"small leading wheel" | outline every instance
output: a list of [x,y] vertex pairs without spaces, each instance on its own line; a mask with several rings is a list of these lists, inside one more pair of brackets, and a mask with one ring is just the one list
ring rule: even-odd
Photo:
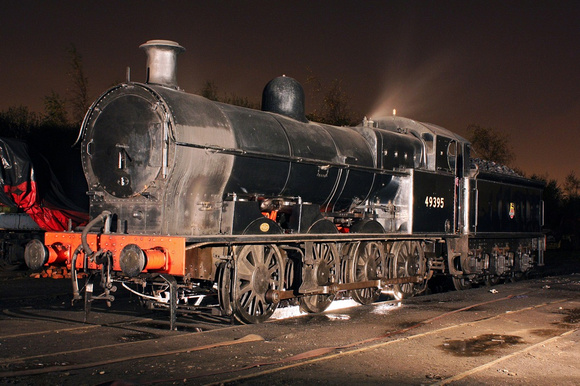
[[334,299],[334,295],[320,294],[315,295],[311,295],[302,297],[299,300],[299,307],[301,311],[309,313],[319,313],[325,311],[330,305]]
[[[312,243],[313,266],[310,272],[310,276],[309,280],[313,281],[318,286],[323,286],[331,284],[337,276],[337,272],[338,252],[335,244],[329,243]],[[317,294],[315,295],[309,295],[299,298],[299,304],[300,310],[310,313],[317,313],[322,312],[328,308],[334,299],[334,294]]]
[[525,275],[523,272],[512,272],[508,279],[510,283],[511,282],[514,283],[520,281],[524,279]]
[[459,276],[455,277],[456,276],[452,277],[453,284],[456,290],[459,291],[468,289],[472,288],[472,283],[467,277],[463,276]]
[[221,263],[218,267],[218,298],[220,307],[224,315],[230,316],[232,315],[231,294],[231,287],[232,281],[231,276],[231,271],[232,271],[230,263]]
[[268,290],[280,290],[282,287],[284,272],[282,257],[278,248],[273,245],[247,245],[241,247],[237,247],[235,253],[235,263],[233,276],[231,304],[233,313],[236,319],[243,323],[260,323],[265,321],[273,314],[278,304],[267,300],[267,295]]
[[[426,272],[426,261],[424,253],[420,243],[416,241],[403,241],[394,243],[392,251],[393,257],[391,263],[391,273],[393,278],[403,278],[415,276],[424,276]],[[394,285],[394,296],[398,299],[408,298],[424,291],[427,285],[427,279],[419,283],[403,283]]]
[[[348,282],[360,282],[379,279],[383,276],[384,256],[384,247],[382,243],[378,242],[364,242],[357,245],[353,245],[352,249],[354,253],[349,260],[348,268],[346,273]],[[381,289],[377,287],[372,287],[368,288],[358,289],[350,291],[351,297],[357,302],[364,305],[373,303],[380,297]]]
[[498,276],[494,275],[487,275],[484,279],[484,285],[487,286],[493,286],[499,284],[500,280],[500,279]]

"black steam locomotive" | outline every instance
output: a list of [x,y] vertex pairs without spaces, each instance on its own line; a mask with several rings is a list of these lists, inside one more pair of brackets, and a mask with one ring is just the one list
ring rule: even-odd
[[[421,293],[434,273],[451,275],[458,290],[476,283],[520,276],[543,261],[541,183],[489,168],[489,163],[478,165],[471,160],[469,141],[440,127],[395,116],[365,122],[355,127],[338,127],[310,122],[305,118],[303,88],[290,77],[275,78],[264,89],[261,111],[214,102],[179,90],[176,80],[176,56],[185,49],[172,41],[152,40],[140,46],[148,53],[147,82],[129,82],[113,87],[95,101],[86,115],[78,140],[82,141],[82,161],[89,188],[91,222],[80,232],[47,232],[44,244],[33,240],[26,249],[26,261],[31,268],[60,262],[90,273],[99,273],[102,294],[94,295],[92,282],[85,287],[85,305],[96,299],[113,300],[116,283],[144,297],[148,302],[169,308],[174,322],[177,309],[191,307],[191,297],[217,291],[221,313],[250,324],[267,320],[281,302],[296,302],[306,312],[320,312],[327,308],[338,293],[347,293],[362,305],[375,301],[383,290],[392,290],[399,298]],[[79,287],[73,274],[74,296],[81,299]]]

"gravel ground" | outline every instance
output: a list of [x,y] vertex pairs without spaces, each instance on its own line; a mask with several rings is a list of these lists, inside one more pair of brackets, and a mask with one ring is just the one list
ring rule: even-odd
[[578,324],[580,317],[580,253],[547,251],[546,265],[528,280],[497,286],[429,294],[400,302],[384,297],[380,303],[273,321],[260,325],[231,325],[227,319],[194,316],[179,318],[179,331],[168,331],[165,312],[155,313],[142,309],[132,296],[121,296],[111,309],[96,304],[87,324],[83,323],[84,311],[70,305],[71,293],[69,280],[31,279],[28,272],[0,273],[0,383],[24,385],[231,384],[273,385],[310,384],[330,385],[339,384],[422,384],[493,385],[497,384],[576,385],[580,376],[580,352]]

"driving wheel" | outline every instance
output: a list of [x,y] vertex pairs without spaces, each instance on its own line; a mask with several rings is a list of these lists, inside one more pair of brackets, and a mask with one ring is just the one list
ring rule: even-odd
[[[331,284],[333,280],[337,277],[336,266],[338,259],[338,253],[336,245],[331,243],[312,243],[313,266],[310,272],[311,277],[308,279],[314,281],[317,286],[323,286]],[[299,306],[302,311],[310,313],[317,313],[322,312],[327,309],[334,299],[334,294],[317,294],[304,296],[299,299]]]
[[[384,261],[384,245],[380,242],[363,242],[357,245],[353,245],[353,255],[349,260],[349,265],[347,271],[347,282],[360,282],[380,279],[384,275],[383,271]],[[380,297],[381,289],[377,287],[370,287],[368,288],[358,289],[350,291],[351,298],[362,305],[373,303]]]
[[[425,276],[426,270],[426,261],[424,253],[420,243],[416,241],[402,241],[394,243],[392,251],[391,272],[393,278],[405,278],[415,276]],[[408,298],[422,292],[426,289],[427,280],[423,280],[419,283],[408,283],[394,284],[394,296],[398,299]]]
[[241,247],[236,247],[235,254],[235,264],[233,272],[232,295],[231,305],[235,318],[243,323],[260,323],[266,321],[273,313],[277,307],[277,303],[268,300],[267,296],[268,290],[280,290],[282,287],[284,270],[280,250],[275,245],[246,245]]

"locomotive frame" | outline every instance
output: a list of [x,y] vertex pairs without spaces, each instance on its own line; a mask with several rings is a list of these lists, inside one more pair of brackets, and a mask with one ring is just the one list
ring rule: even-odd
[[[276,78],[265,87],[261,112],[214,102],[179,90],[176,80],[176,56],[185,49],[174,42],[157,40],[141,45],[148,55],[148,80],[144,83],[126,82],[107,91],[90,107],[79,133],[83,165],[89,188],[92,221],[80,232],[48,232],[44,242],[33,241],[26,247],[25,260],[32,269],[48,264],[69,264],[73,269],[73,298],[84,299],[87,312],[93,300],[113,301],[117,283],[143,297],[150,305],[168,308],[173,329],[177,311],[199,307],[190,298],[217,292],[221,312],[247,324],[266,321],[282,301],[297,302],[306,313],[324,311],[338,293],[347,293],[360,304],[373,303],[386,288],[401,298],[424,292],[432,275],[452,275],[456,289],[465,289],[471,284],[521,276],[543,261],[544,240],[541,231],[543,208],[541,198],[542,184],[510,173],[489,171],[472,164],[469,141],[441,127],[395,116],[365,121],[357,127],[339,127],[309,122],[304,115],[304,94],[298,82],[288,77]],[[77,281],[77,270],[99,275],[102,293],[95,295],[92,274],[82,292]]]

